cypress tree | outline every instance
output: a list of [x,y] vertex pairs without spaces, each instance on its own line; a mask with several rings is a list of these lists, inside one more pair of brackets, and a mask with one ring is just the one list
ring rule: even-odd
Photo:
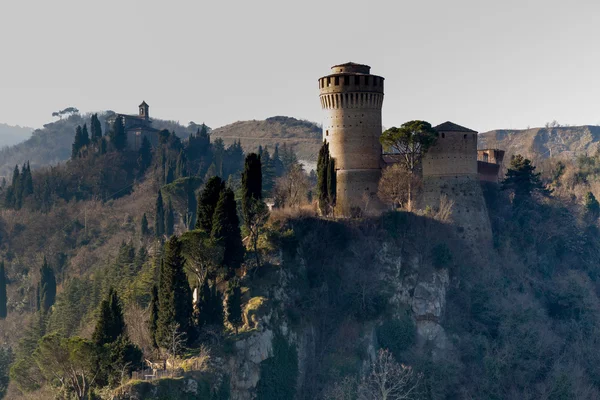
[[43,264],[40,270],[40,277],[39,292],[38,296],[39,300],[39,305],[40,309],[43,313],[47,313],[54,303],[56,296],[56,280],[54,272],[47,262],[46,257],[44,257]]
[[155,223],[155,234],[157,238],[162,238],[165,232],[165,223],[164,225],[165,219],[164,206],[161,191],[159,190],[156,202]]
[[142,217],[141,224],[141,235],[144,237],[148,235],[149,234],[149,230],[147,217],[145,213],[144,213]]
[[24,198],[32,194],[33,194],[33,183],[31,169],[29,161],[24,165],[23,169],[23,173],[21,177],[22,183],[23,196]]
[[127,145],[127,138],[122,118],[121,117],[117,117],[114,122],[112,131],[111,131],[109,136],[112,144],[116,150],[120,151],[125,149]]
[[262,169],[260,156],[255,153],[250,153],[245,160],[244,170],[242,174],[242,213],[247,227],[252,217],[252,211],[251,211],[253,203],[262,199]]
[[152,161],[152,147],[150,142],[146,136],[144,136],[138,153],[138,166],[140,170],[140,175],[142,175],[145,170],[149,167]]
[[107,141],[102,138],[100,140],[100,154],[102,155],[106,154],[107,150]]
[[317,191],[319,207],[322,213],[325,214],[327,211],[329,193],[328,188],[328,184],[329,180],[328,177],[330,164],[329,157],[329,153],[328,144],[325,140],[319,152],[318,158],[317,169]]
[[101,301],[100,311],[92,337],[93,341],[97,344],[101,346],[105,344],[114,342],[124,331],[124,322],[121,307],[117,295],[114,289],[110,287],[107,297]]
[[240,267],[244,256],[244,247],[242,242],[236,203],[233,191],[227,187],[221,192],[220,197],[214,212],[211,237],[216,240],[218,244],[222,245],[224,249],[223,265],[227,268],[229,276],[233,276],[236,269]]
[[72,150],[71,159],[75,159],[79,157],[81,148],[83,147],[83,141],[84,143],[82,128],[79,124],[76,128],[76,130],[73,144],[72,145]]
[[150,308],[149,324],[149,328],[152,344],[155,348],[158,347],[156,340],[156,336],[158,316],[158,309],[159,305],[158,294],[158,289],[156,285],[153,285],[151,292],[151,300],[149,308]]
[[335,159],[330,157],[329,157],[327,177],[327,195],[328,203],[333,206],[335,205],[336,197],[336,187],[337,183],[336,180]]
[[172,323],[179,323],[179,332],[187,334],[188,341],[192,339],[193,330],[193,326],[191,322],[193,309],[192,306],[192,294],[184,268],[184,259],[182,255],[182,244],[177,236],[172,236],[167,242],[165,248],[164,262],[161,267],[159,283],[160,281],[160,286],[158,292],[158,313],[156,334],[157,342],[160,345],[168,342],[169,334],[169,328]]
[[170,196],[169,198],[165,215],[165,232],[167,236],[168,237],[172,236],[174,232],[174,212]]
[[5,265],[3,260],[0,264],[0,319],[5,319],[7,315],[7,281],[5,271]]
[[196,229],[202,229],[206,232],[210,233],[212,230],[213,215],[221,193],[225,189],[225,184],[219,176],[214,176],[209,179],[200,195],[199,194],[196,216],[197,220],[196,225]]
[[223,326],[224,319],[223,316],[224,313],[223,308],[223,302],[222,297],[218,290],[216,283],[213,283],[210,289],[210,297],[209,318],[208,323],[220,326]]
[[91,141],[95,143],[98,143],[101,139],[102,141],[102,131],[101,124],[98,118],[97,114],[93,114],[91,118],[90,128],[91,130]]
[[175,174],[176,178],[182,178],[187,176],[186,161],[184,152],[181,150],[178,156],[176,164],[176,170]]
[[205,278],[203,284],[199,287],[198,292],[196,306],[198,313],[198,326],[201,327],[210,323],[211,319],[211,311],[212,306],[211,291],[208,281],[208,278]]
[[242,324],[241,294],[241,289],[238,281],[236,279],[229,282],[228,286],[227,295],[227,320],[234,328],[237,335],[238,329]]
[[197,205],[196,197],[193,184],[192,179],[187,179],[186,182],[187,206],[186,221],[186,227],[190,230],[194,229],[196,222],[196,212],[198,204]]
[[171,161],[170,160],[166,162],[165,167],[165,185],[167,185],[173,182],[174,178],[174,169]]
[[82,133],[81,137],[82,141],[82,148],[88,146],[90,142],[90,139],[87,127],[87,123],[86,125],[85,123],[82,129]]
[[277,144],[276,143],[274,152],[272,158],[272,163],[275,176],[279,177],[283,175],[285,173],[285,169],[281,160],[279,153],[279,145]]

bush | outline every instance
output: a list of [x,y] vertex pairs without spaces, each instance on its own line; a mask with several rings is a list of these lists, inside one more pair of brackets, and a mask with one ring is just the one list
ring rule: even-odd
[[257,385],[257,399],[266,400],[293,399],[296,392],[296,386],[298,374],[298,358],[297,351],[294,345],[288,344],[285,338],[280,334],[276,334],[273,340],[273,357],[267,359],[261,362],[260,373],[260,379]]
[[433,266],[438,269],[446,267],[452,262],[453,257],[451,251],[445,243],[439,243],[433,247],[431,254]]
[[401,360],[401,354],[412,346],[416,340],[416,327],[409,315],[406,315],[400,319],[393,319],[385,321],[382,325],[378,327],[376,332],[380,347],[384,349],[389,349],[397,360]]

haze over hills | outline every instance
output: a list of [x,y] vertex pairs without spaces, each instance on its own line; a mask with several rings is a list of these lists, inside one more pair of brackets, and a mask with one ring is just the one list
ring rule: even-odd
[[0,123],[0,148],[13,145],[23,141],[30,137],[34,129],[29,127],[13,126],[4,123]]
[[600,147],[600,126],[586,125],[582,126],[562,126],[538,128],[533,128],[522,130],[515,130],[499,129],[479,134],[478,148],[498,148],[506,151],[505,160],[509,160],[511,155],[519,153],[536,162],[549,158],[574,158],[580,155],[595,155]]

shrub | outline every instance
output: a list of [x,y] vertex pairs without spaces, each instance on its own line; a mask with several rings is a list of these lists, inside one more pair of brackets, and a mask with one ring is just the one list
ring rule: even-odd
[[446,267],[452,262],[453,257],[451,251],[445,243],[439,243],[433,247],[431,254],[433,266],[438,269]]
[[416,327],[409,315],[406,315],[399,319],[393,319],[385,321],[382,325],[378,327],[376,332],[380,347],[384,349],[389,349],[397,360],[401,360],[401,354],[408,349],[415,343],[416,337]]
[[293,399],[296,392],[296,386],[298,374],[298,358],[297,351],[294,345],[288,344],[285,338],[280,334],[276,334],[273,340],[273,356],[261,362],[260,371],[260,379],[257,385],[257,399],[266,400],[289,399]]

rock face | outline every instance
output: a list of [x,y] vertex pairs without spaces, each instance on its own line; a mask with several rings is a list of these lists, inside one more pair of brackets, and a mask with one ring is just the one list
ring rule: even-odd
[[253,398],[252,391],[256,386],[260,378],[260,363],[273,355],[272,343],[273,335],[273,331],[269,329],[265,329],[264,331],[253,334],[246,339],[235,342],[236,355],[229,360],[229,369],[231,372],[231,400],[248,400]]

